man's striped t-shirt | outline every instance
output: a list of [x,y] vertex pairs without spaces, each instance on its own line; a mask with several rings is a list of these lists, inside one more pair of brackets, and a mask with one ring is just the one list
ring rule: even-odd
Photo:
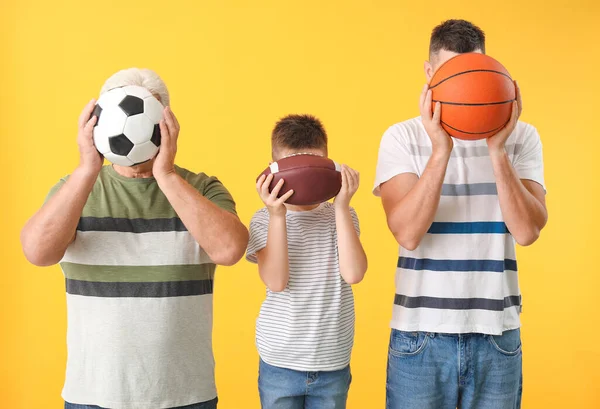
[[[431,226],[418,247],[412,252],[401,247],[396,267],[396,290],[391,326],[397,330],[448,333],[475,333],[496,334],[519,327],[522,304],[518,280],[515,242],[504,222],[499,203],[496,184],[486,140],[468,141],[453,139],[454,146],[443,184],[438,210]],[[419,117],[392,126],[384,133],[380,147],[374,192],[378,196],[381,184],[402,173],[422,174],[432,153],[432,144]],[[544,186],[542,147],[538,133],[533,126],[520,122],[506,143],[506,150],[519,178],[531,180]]]
[[[288,211],[286,215],[289,269],[289,281],[283,292],[273,292],[268,289],[256,325],[256,344],[261,359],[269,365],[301,371],[332,371],[344,368],[349,364],[354,337],[354,303],[352,289],[340,275],[335,216],[335,209],[331,203],[326,202],[309,211]],[[250,225],[250,239],[246,258],[252,262],[257,262],[256,253],[267,246],[269,215],[267,208],[255,212]],[[360,235],[358,219],[355,210],[350,209],[355,229]]]
[[[101,171],[81,215],[74,242],[69,246],[60,264],[66,279],[68,318],[68,356],[66,378],[62,396],[69,403],[90,404],[113,409],[139,409],[175,407],[213,400],[216,396],[212,347],[212,299],[215,265],[187,230],[162,192],[154,178],[127,178],[120,175],[110,166],[104,166]],[[230,194],[217,179],[176,167],[178,173],[204,196],[223,209],[235,213],[235,205]],[[51,196],[65,183],[64,178],[51,191]]]

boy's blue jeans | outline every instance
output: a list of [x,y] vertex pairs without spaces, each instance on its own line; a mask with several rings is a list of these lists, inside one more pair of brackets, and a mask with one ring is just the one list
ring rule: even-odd
[[271,366],[260,359],[259,372],[259,391],[262,409],[345,409],[351,378],[350,367],[335,371],[327,371],[311,372],[299,371]]
[[387,409],[519,409],[521,405],[522,383],[522,355],[519,329],[514,329],[497,336],[478,334],[443,334],[392,330],[389,347],[387,375]]

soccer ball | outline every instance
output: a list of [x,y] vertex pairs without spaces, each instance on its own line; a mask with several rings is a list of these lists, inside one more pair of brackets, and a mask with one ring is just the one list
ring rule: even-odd
[[99,152],[112,163],[123,166],[133,166],[147,161],[153,158],[158,152],[161,138],[159,124],[163,115],[163,105],[145,88],[138,86],[125,86],[110,90],[101,95],[92,114],[98,117],[93,133],[94,144]]

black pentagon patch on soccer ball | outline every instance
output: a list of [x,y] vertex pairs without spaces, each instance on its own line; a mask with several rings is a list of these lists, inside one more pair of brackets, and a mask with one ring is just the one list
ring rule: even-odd
[[119,106],[127,116],[131,116],[143,113],[144,111],[144,104],[143,100],[137,97],[131,95],[127,95],[119,104]]
[[161,135],[160,128],[159,124],[155,124],[154,127],[153,133],[151,139],[155,146],[159,147],[161,142]]
[[128,155],[135,145],[123,134],[117,136],[109,137],[109,144],[111,151],[115,154],[119,155],[124,156]]
[[100,105],[96,104],[94,109],[90,117],[90,119],[95,116],[98,117],[94,126],[97,126],[99,122],[101,113],[102,112],[102,108]]

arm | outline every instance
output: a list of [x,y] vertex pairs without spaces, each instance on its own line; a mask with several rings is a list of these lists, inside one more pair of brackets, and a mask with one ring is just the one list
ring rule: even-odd
[[355,228],[350,209],[349,204],[351,198],[357,190],[359,185],[359,173],[344,165],[342,167],[342,187],[334,202],[338,248],[340,274],[348,284],[356,284],[362,281],[367,270],[367,258],[357,232]]
[[161,148],[153,166],[153,173],[161,190],[165,195],[175,211],[196,241],[204,250],[215,264],[224,265],[233,265],[243,256],[248,242],[248,232],[237,216],[226,210],[222,209],[201,194],[191,185],[175,172],[174,163],[179,126],[175,117],[167,106],[164,113],[164,119],[160,122],[161,134]]
[[387,219],[388,227],[400,245],[409,250],[417,248],[433,221],[438,208],[443,183],[453,144],[451,139],[440,125],[441,107],[437,102],[432,116],[431,111],[431,92],[426,85],[423,89],[420,101],[420,108],[423,124],[432,142],[432,154],[420,178],[412,173],[404,173],[394,177],[380,186],[382,202]]
[[292,189],[278,199],[277,196],[284,183],[282,178],[273,189],[271,193],[267,192],[273,178],[271,173],[267,178],[263,174],[257,182],[257,190],[261,198],[267,207],[269,214],[269,223],[266,246],[256,253],[260,277],[269,290],[275,292],[281,292],[286,288],[289,278],[288,244],[287,239],[286,214],[285,202],[293,193]]
[[97,117],[90,118],[96,101],[92,100],[84,109],[79,119],[79,131],[77,140],[80,152],[80,164],[68,179],[59,189],[26,224],[21,232],[21,242],[24,254],[28,261],[37,266],[47,266],[55,264],[61,260],[70,244],[75,239],[77,225],[86,202],[101,169],[103,160],[93,144],[92,133]]
[[507,126],[497,134],[488,139],[488,145],[496,182],[502,215],[508,229],[519,244],[525,246],[532,244],[536,241],[547,221],[548,216],[545,201],[545,193],[542,185],[530,180],[520,180],[515,169],[511,163],[505,149],[506,141],[515,128],[522,109],[522,102],[519,88],[515,82],[517,93],[517,101],[513,103],[513,109],[511,118]]

